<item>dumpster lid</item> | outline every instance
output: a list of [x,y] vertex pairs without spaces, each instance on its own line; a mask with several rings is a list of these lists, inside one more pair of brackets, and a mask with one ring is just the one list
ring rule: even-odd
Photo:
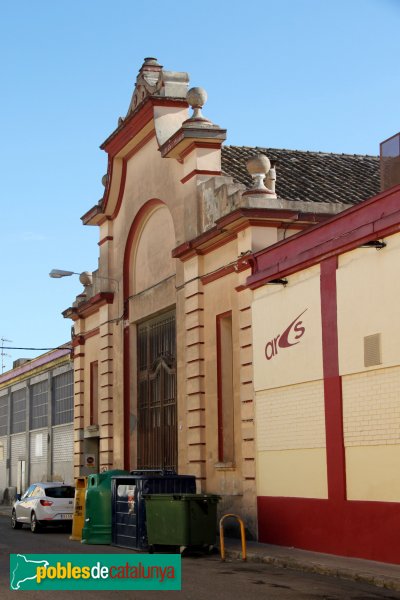
[[176,476],[177,472],[173,469],[165,469],[159,468],[161,469],[143,469],[131,470],[130,475],[138,476],[145,475],[143,476],[150,475],[163,476],[168,475],[172,475]]
[[154,494],[148,493],[150,494],[143,494],[143,498],[146,500],[165,501],[188,501],[192,500],[203,501],[218,502],[222,497],[216,494],[199,493],[201,494],[187,493],[170,493]]
[[130,474],[120,475],[115,475],[110,478],[121,482],[126,480],[127,482],[140,479],[141,480],[152,480],[171,479],[182,480],[195,479],[195,475],[179,475],[174,472],[164,472],[164,474],[159,473],[154,471],[134,471]]

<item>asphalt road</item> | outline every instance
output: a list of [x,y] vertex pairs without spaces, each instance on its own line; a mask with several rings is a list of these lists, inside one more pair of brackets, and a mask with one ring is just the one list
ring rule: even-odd
[[[400,593],[382,589],[356,582],[253,563],[245,563],[238,561],[221,562],[218,556],[191,555],[182,558],[182,592],[166,592],[168,600],[231,600],[232,596],[240,600],[316,600],[351,600],[400,599]],[[69,541],[68,534],[55,530],[51,530],[35,535],[25,528],[16,531],[11,530],[8,518],[0,516],[0,598],[5,600],[11,598],[15,599],[17,592],[9,590],[9,553],[37,554],[62,553],[110,553],[117,554],[129,552],[129,550],[107,546],[91,546]],[[95,600],[119,597],[129,600],[158,600],[164,592],[123,591],[84,591],[46,592],[49,598],[57,593],[57,600],[70,599],[72,593],[75,598]],[[44,591],[32,592],[24,592],[30,600],[43,600]]]

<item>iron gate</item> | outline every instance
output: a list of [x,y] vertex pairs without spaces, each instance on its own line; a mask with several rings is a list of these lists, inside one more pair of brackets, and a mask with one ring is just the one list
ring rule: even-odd
[[177,423],[176,390],[176,346],[175,313],[168,313],[139,325],[137,341],[138,373],[138,469],[144,469],[163,468],[168,469],[177,469]]

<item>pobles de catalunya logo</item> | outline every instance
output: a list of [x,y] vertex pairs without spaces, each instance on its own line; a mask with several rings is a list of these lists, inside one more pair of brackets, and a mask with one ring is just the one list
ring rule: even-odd
[[300,319],[307,309],[305,309],[301,314],[297,316],[283,332],[266,343],[265,350],[265,355],[267,360],[270,360],[277,355],[280,349],[284,349],[298,344],[305,332],[305,328],[302,321]]

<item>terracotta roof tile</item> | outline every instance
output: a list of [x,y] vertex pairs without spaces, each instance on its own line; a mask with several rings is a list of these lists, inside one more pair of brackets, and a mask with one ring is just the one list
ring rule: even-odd
[[223,146],[222,151],[222,170],[224,174],[232,176],[235,180],[249,186],[252,180],[246,169],[246,161],[251,157],[261,152],[267,155],[270,160],[276,163],[277,178],[276,183],[276,192],[278,197],[287,200],[356,204],[380,192],[379,157],[364,155],[332,154],[328,153],[254,147]]

